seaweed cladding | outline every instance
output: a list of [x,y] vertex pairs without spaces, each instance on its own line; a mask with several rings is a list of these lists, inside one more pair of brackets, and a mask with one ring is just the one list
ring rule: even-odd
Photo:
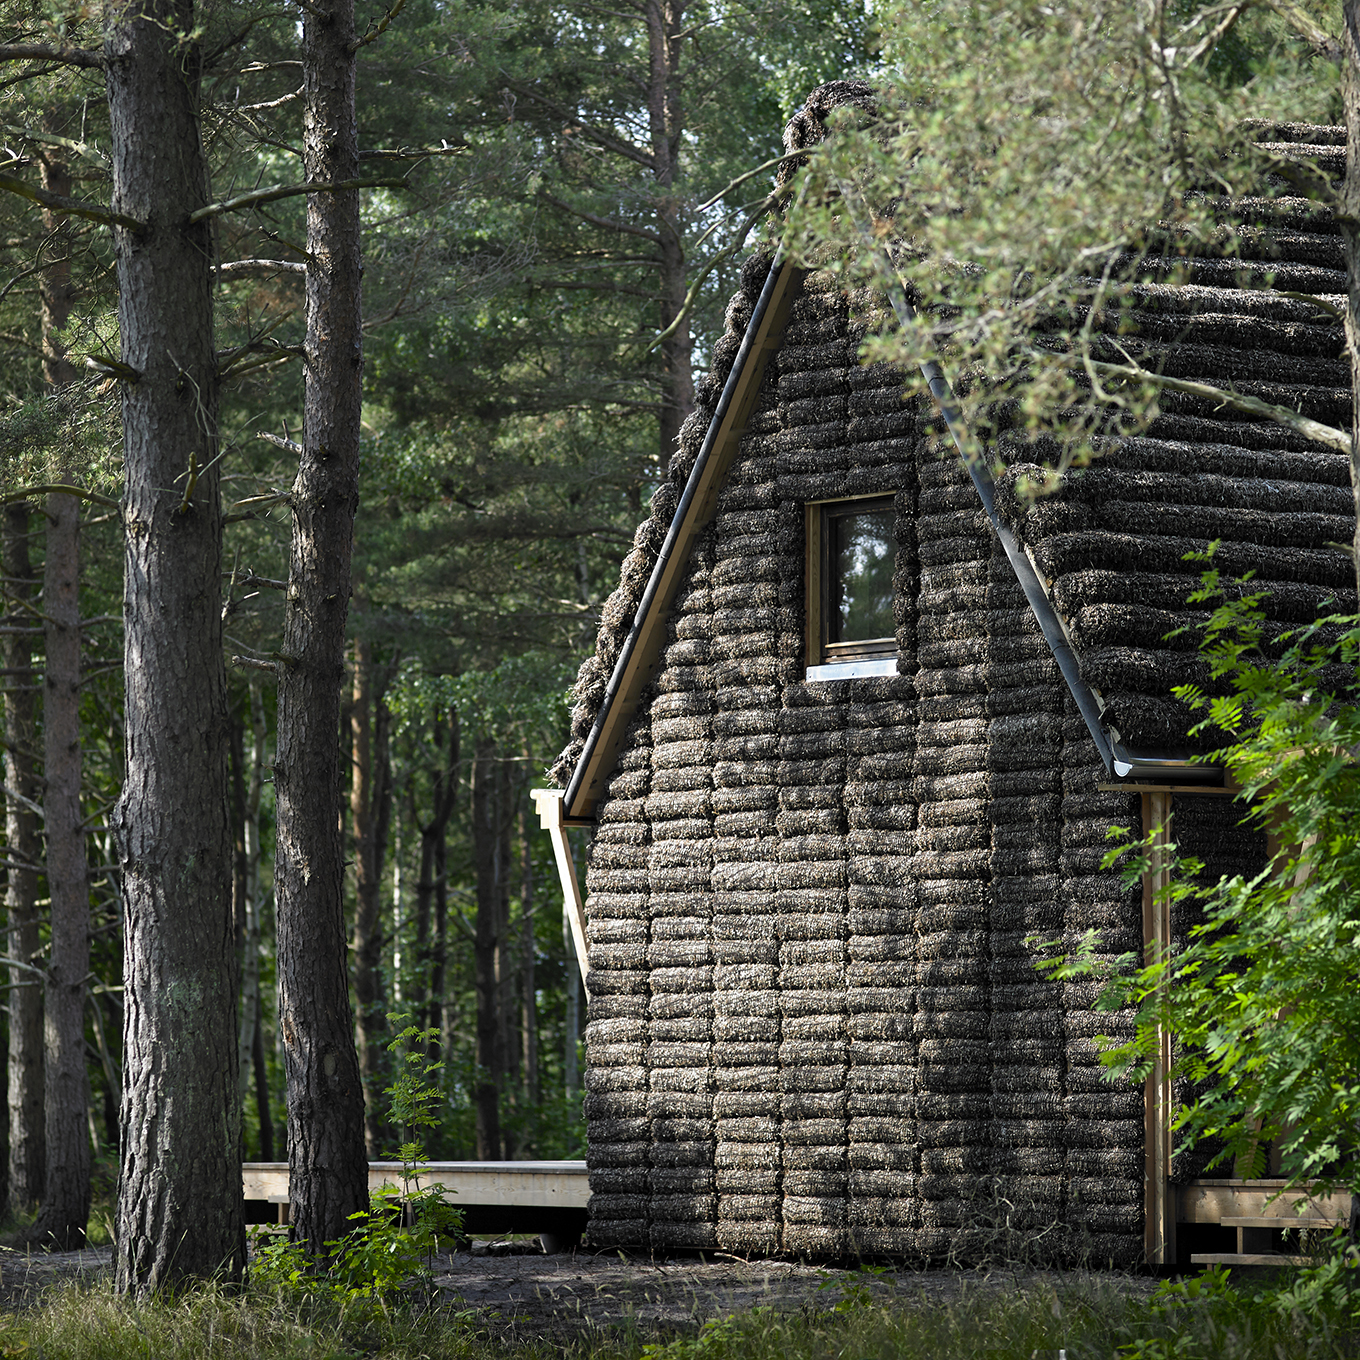
[[[967,475],[895,371],[856,363],[864,327],[882,323],[881,304],[814,273],[805,280],[709,525],[698,538],[669,618],[666,646],[599,805],[587,881],[591,1003],[587,1038],[591,1237],[595,1243],[829,1257],[858,1253],[961,1260],[1023,1245],[1051,1257],[1131,1264],[1143,1254],[1143,1094],[1103,1081],[1092,1039],[1122,1021],[1092,1012],[1093,988],[1042,980],[1028,940],[1098,930],[1111,955],[1141,948],[1141,899],[1099,868],[1111,824],[1139,824],[1138,796],[1100,788],[1111,781]],[[1325,543],[1347,541],[1354,525],[1346,457],[1190,399],[1167,398],[1155,423],[1031,509],[1000,488],[999,505],[1036,565],[1112,732],[1135,748],[1186,744],[1186,716],[1167,691],[1196,670],[1193,644],[1162,641],[1185,618],[1194,569],[1181,556],[1217,537],[1227,570],[1255,569],[1279,621],[1309,619],[1328,596],[1353,609],[1349,559]],[[1332,295],[1346,291],[1336,227],[1280,200],[1255,263],[1202,262],[1190,284],[1146,289],[1147,314],[1168,338],[1159,354],[1167,372],[1237,385],[1349,429],[1349,381],[1339,327],[1277,289]],[[805,679],[805,504],[861,494],[894,497],[896,673],[828,683]],[[581,669],[572,743],[554,771],[565,784],[575,767],[770,265],[750,259],[696,412],[604,613],[597,654]],[[1260,864],[1264,846],[1222,799],[1177,798],[1177,831],[1226,871]],[[870,92],[848,82],[819,90],[788,130],[792,149],[814,142],[829,106]],[[1340,130],[1292,126],[1267,130],[1272,139],[1314,143],[1320,161],[1344,156]]]

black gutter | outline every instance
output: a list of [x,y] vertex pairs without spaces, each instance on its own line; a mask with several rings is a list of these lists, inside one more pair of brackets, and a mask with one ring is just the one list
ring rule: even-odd
[[[996,512],[995,484],[987,465],[967,449],[962,419],[949,383],[936,360],[926,359],[919,365],[991,524],[998,537],[1032,611],[1109,775],[1120,780],[1150,780],[1156,782],[1206,783],[1221,782],[1221,770],[1180,758],[1160,756],[1156,752],[1133,754],[1105,729],[1099,698],[1081,676],[1079,664],[1063,626],[1021,542]],[[889,288],[889,300],[900,325],[906,328],[917,316],[900,285]]]
[[705,439],[680,499],[629,631],[625,638],[598,712],[566,790],[563,811],[565,817],[575,817],[574,807],[586,771],[607,715],[620,689],[646,619],[658,592],[663,573],[672,555],[683,524],[696,493],[703,471],[716,443],[719,429],[733,399],[741,375],[755,345],[755,338],[774,291],[778,275],[788,265],[780,253],[773,259],[707,431]]

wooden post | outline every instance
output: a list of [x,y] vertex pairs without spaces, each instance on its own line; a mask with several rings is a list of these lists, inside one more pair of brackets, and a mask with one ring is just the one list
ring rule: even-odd
[[[1153,1068],[1145,1083],[1145,1258],[1150,1265],[1168,1265],[1176,1263],[1175,1197],[1170,1183],[1172,1142],[1171,1138],[1170,1033],[1159,1028]],[[1141,793],[1143,834],[1153,836],[1151,862],[1143,877],[1143,932],[1145,964],[1166,956],[1171,942],[1170,905],[1165,890],[1169,885],[1170,871],[1165,849],[1171,837],[1172,794],[1158,789]]]
[[530,795],[539,814],[541,826],[550,833],[563,893],[564,913],[572,935],[583,985],[588,999],[588,955],[585,929],[586,918],[573,858],[564,823],[564,793],[559,790],[534,789]]

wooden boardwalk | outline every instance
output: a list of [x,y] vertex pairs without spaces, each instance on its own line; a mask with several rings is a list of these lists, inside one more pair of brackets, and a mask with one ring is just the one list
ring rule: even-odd
[[[590,1190],[585,1160],[552,1161],[468,1162],[430,1162],[421,1167],[420,1186],[442,1186],[445,1198],[464,1212],[464,1229],[471,1234],[540,1233],[549,1249],[574,1245],[584,1230]],[[288,1167],[286,1163],[244,1163],[242,1169],[248,1221],[286,1223],[288,1207]],[[369,1162],[369,1192],[400,1183],[400,1162]]]

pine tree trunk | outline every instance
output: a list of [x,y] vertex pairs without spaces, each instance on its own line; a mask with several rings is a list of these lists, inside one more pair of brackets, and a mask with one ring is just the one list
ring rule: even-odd
[[386,1006],[381,983],[381,953],[383,945],[379,897],[381,862],[376,850],[374,809],[381,777],[375,766],[374,751],[371,643],[361,636],[355,639],[353,650],[353,683],[350,713],[351,749],[351,788],[350,801],[356,895],[353,943],[357,1049],[366,1096],[365,1141],[369,1158],[379,1158],[384,1126],[381,1098]]
[[[44,992],[44,1099],[45,1175],[42,1209],[31,1232],[35,1240],[69,1250],[83,1244],[90,1203],[89,1089],[84,1036],[85,979],[89,970],[89,894],[85,839],[81,813],[82,754],[80,736],[79,499],[49,494],[43,595],[45,624],[44,745],[46,857],[51,919],[49,959]],[[43,368],[47,382],[57,388],[69,385],[76,376],[60,337],[70,317],[72,298],[67,222],[47,216],[55,256],[42,281]],[[44,188],[65,197],[72,193],[71,175],[63,162],[47,156],[42,169]],[[70,482],[73,470],[58,462],[55,481]]]
[[[670,327],[682,310],[687,290],[682,204],[674,191],[683,130],[681,58],[686,0],[645,0],[644,12],[649,44],[648,103],[649,127],[656,191],[656,224],[659,236],[659,320],[662,331]],[[661,344],[662,370],[662,404],[659,419],[661,466],[665,465],[676,449],[679,429],[694,408],[692,355],[693,343],[688,324],[683,324]]]
[[536,959],[534,887],[532,868],[532,843],[528,815],[521,805],[518,814],[518,826],[521,866],[521,1019],[523,1038],[525,1090],[529,1104],[536,1108],[541,1101],[536,1000]]
[[[32,649],[28,635],[17,632],[0,638],[0,656],[8,673],[4,705],[4,783],[13,793],[6,798],[6,842],[9,865],[6,890],[8,956],[37,968],[42,952],[38,906],[38,863],[41,852],[37,808],[42,797],[36,759],[37,728]],[[9,1138],[7,1196],[11,1215],[39,1202],[44,1189],[43,985],[37,974],[12,966],[9,972],[8,1094]],[[9,599],[18,607],[11,612],[16,624],[27,624],[34,616],[21,607],[32,602],[34,588],[29,543],[30,506],[22,503],[5,506],[0,521],[0,546]]]
[[[303,450],[292,494],[293,534],[278,693],[276,894],[278,929],[280,1017],[288,1089],[290,1201],[294,1237],[315,1255],[349,1228],[348,1217],[368,1206],[363,1090],[349,998],[343,904],[342,803],[337,748],[358,477],[362,351],[358,193],[315,193],[307,199],[307,319]],[[322,0],[307,6],[303,16],[304,172],[310,182],[337,182],[358,176],[353,0]]]
[[439,833],[434,844],[434,873],[432,919],[432,941],[429,953],[429,987],[428,1010],[424,1021],[426,1028],[437,1031],[440,1037],[426,1045],[429,1058],[435,1058],[435,1050],[443,1041],[443,1014],[447,977],[448,880],[446,826],[446,819],[440,824]]
[[506,1117],[517,1105],[520,1064],[515,952],[510,920],[511,834],[513,819],[514,788],[507,764],[503,760],[497,762],[497,787],[498,885],[497,905],[498,913],[496,963],[498,1041],[501,1058],[501,1070],[497,1084],[502,1098],[502,1131],[503,1157],[513,1159],[518,1153],[518,1136],[513,1124],[508,1127]]
[[261,684],[253,680],[249,685],[247,701],[251,725],[251,739],[248,782],[241,792],[241,839],[238,873],[240,896],[236,915],[242,926],[241,1018],[238,1041],[239,1081],[243,1105],[251,1076],[251,1066],[262,1046],[259,1041],[262,908],[260,885],[261,844],[260,824],[267,732]]
[[437,849],[443,829],[433,823],[420,824],[420,865],[414,905],[414,965],[410,978],[408,1011],[417,1023],[424,1023],[431,997],[430,976],[431,926],[435,884]]
[[[446,956],[447,884],[446,843],[447,826],[455,804],[460,738],[457,708],[450,708],[446,735],[441,735],[440,714],[434,714],[432,737],[436,749],[444,748],[445,758],[432,772],[433,811],[429,823],[421,823],[412,815],[420,830],[421,854],[415,906],[415,979],[411,989],[409,1010],[417,1023],[441,1030],[441,1010],[444,986],[444,963]],[[437,916],[436,942],[431,939],[431,925]],[[436,961],[439,975],[435,980]]]
[[265,1162],[275,1162],[274,1133],[263,1030],[263,1010],[261,997],[258,989],[255,998],[256,1010],[252,1054],[260,1145],[260,1161]]
[[46,1173],[42,1207],[32,1231],[34,1240],[66,1251],[83,1245],[91,1198],[89,1136],[87,1131],[88,1093],[84,1028],[85,980],[89,971],[89,888],[80,795],[82,774],[80,735],[79,499],[65,494],[48,494],[43,598],[45,623],[44,740],[45,791],[43,805],[47,844],[47,876],[51,908],[50,946],[44,998],[45,1143]]
[[221,639],[221,519],[217,454],[217,369],[212,322],[210,225],[187,226],[186,214],[207,202],[207,173],[198,127],[198,63],[192,7],[172,0],[109,6],[105,27],[114,209],[145,223],[142,231],[114,230],[122,358],[140,377],[123,387],[124,450],[126,763],[123,789],[116,812],[124,895],[124,1081],[116,1236],[118,1289],[145,1292],[187,1277],[241,1274],[245,1258],[236,1041],[237,972],[231,915],[232,852],[226,794],[228,719]]
[[484,740],[477,745],[472,777],[472,824],[477,904],[474,943],[474,981],[476,1002],[474,1103],[476,1127],[476,1155],[479,1160],[500,1160],[502,1149],[499,1098],[502,1064],[500,1045],[500,1013],[497,962],[501,913],[500,841],[495,780],[494,746]]

